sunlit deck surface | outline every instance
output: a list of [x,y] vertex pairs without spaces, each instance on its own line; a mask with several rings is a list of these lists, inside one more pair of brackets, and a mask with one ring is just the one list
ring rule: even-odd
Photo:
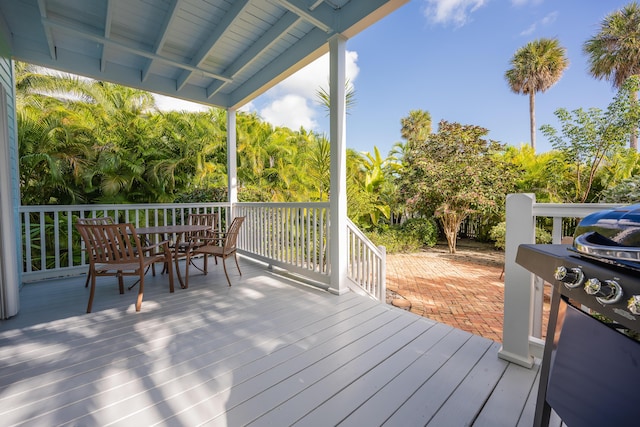
[[2,425],[76,426],[141,425],[195,426],[200,425],[258,425],[365,426],[384,425],[411,426],[528,426],[532,425],[539,370],[523,368],[497,358],[500,344],[353,293],[338,296],[285,279],[258,264],[241,258],[243,277],[239,277],[231,259],[229,265],[233,286],[228,288],[221,266],[211,266],[207,277],[193,268],[189,288],[169,293],[166,275],[147,276],[142,312],[133,309],[137,288],[119,295],[115,278],[99,278],[93,313],[85,314],[88,293],[82,277],[24,285],[21,295],[21,313],[12,319],[0,321],[0,418]]

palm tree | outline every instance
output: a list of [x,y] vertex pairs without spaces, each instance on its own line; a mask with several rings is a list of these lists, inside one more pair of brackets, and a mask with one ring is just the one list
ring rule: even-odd
[[299,166],[301,170],[305,171],[308,178],[309,185],[313,190],[313,200],[322,201],[327,201],[330,187],[330,144],[325,136],[310,132],[300,129],[299,134],[300,144],[303,148]]
[[401,137],[411,144],[412,143],[425,141],[432,132],[432,120],[429,112],[421,110],[411,110],[408,116],[401,119]]
[[[350,111],[355,105],[356,103],[356,92],[354,87],[348,79],[345,82],[345,95],[346,111],[348,115]],[[322,108],[326,110],[327,115],[329,115],[330,107],[331,103],[329,90],[324,88],[325,87],[320,87],[316,92],[316,99],[318,103]]]
[[536,127],[535,122],[535,92],[544,92],[555,84],[561,77],[569,62],[566,56],[566,49],[562,47],[557,39],[542,38],[531,42],[516,51],[511,61],[512,68],[506,71],[505,77],[512,91],[516,93],[529,95],[530,131],[531,145],[535,152]]
[[[596,78],[610,80],[614,88],[620,88],[626,79],[640,73],[640,6],[634,1],[620,10],[616,11],[605,17],[601,25],[599,33],[585,43],[582,50],[589,56],[590,64],[589,72]],[[637,151],[637,130],[633,130],[630,139],[630,148]],[[632,92],[631,97],[632,104],[637,104],[637,92]]]

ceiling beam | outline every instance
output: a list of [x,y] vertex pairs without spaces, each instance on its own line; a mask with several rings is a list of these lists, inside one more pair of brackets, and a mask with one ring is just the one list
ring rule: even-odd
[[[232,8],[227,12],[221,21],[217,24],[205,43],[200,48],[191,61],[191,65],[197,68],[201,66],[214,49],[215,45],[222,36],[232,25],[234,23],[249,4],[249,0],[235,0],[233,4]],[[178,78],[177,81],[177,89],[179,90],[185,85],[192,74],[192,71],[188,70],[184,70]]]
[[[266,51],[277,42],[280,37],[300,22],[301,18],[297,15],[291,12],[286,12],[271,28],[260,37],[232,63],[224,70],[225,74],[233,77],[259,58]],[[221,81],[215,81],[207,89],[207,96],[211,99],[226,83]]]
[[[49,49],[50,57],[55,60],[56,58],[55,44],[53,40],[53,35],[50,29],[44,26],[44,31],[47,42]],[[47,19],[47,12],[45,0],[38,0],[38,8],[40,13],[41,19],[43,21]]]
[[318,58],[328,51],[327,35],[316,27],[292,46],[283,52],[233,92],[229,101],[231,108],[239,108],[248,102],[277,84]]
[[67,32],[103,45],[107,45],[111,48],[118,49],[156,61],[162,62],[175,67],[196,72],[202,75],[228,82],[233,81],[230,77],[199,68],[161,56],[153,52],[129,46],[111,39],[107,39],[100,35],[97,35],[81,29],[73,27],[68,23],[48,18],[42,21],[45,26],[54,27],[60,31]]
[[[170,28],[176,17],[179,9],[180,0],[172,0],[162,26],[159,31],[160,36],[156,40],[153,50],[154,54],[160,55],[160,53],[163,48],[168,36],[168,29]],[[144,82],[148,77],[154,61],[153,59],[148,59],[147,62],[142,71],[142,81]]]
[[311,11],[305,3],[298,0],[273,0],[286,9],[296,14],[305,20],[326,33],[330,33],[332,29],[331,25],[325,22],[327,18],[321,18],[317,12]]
[[[107,0],[107,6],[104,27],[104,38],[109,39],[111,34],[111,30],[113,13],[113,0]],[[108,53],[108,49],[107,46],[103,46],[102,53],[102,57],[100,61],[100,71],[105,73],[106,67]]]

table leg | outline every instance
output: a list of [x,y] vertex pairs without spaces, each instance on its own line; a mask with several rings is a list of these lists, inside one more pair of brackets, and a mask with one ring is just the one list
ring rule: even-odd
[[176,236],[176,240],[174,252],[174,257],[176,274],[178,278],[178,280],[182,289],[186,289],[189,285],[184,281],[180,272],[179,261],[179,245],[182,237],[182,233],[178,233]]

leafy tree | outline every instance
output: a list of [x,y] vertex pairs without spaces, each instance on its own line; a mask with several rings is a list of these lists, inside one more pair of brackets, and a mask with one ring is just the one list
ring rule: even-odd
[[441,121],[437,133],[432,134],[425,142],[416,145],[406,160],[407,167],[402,177],[403,191],[408,200],[407,205],[416,212],[428,217],[433,215],[440,221],[446,237],[450,252],[455,254],[456,248],[457,232],[462,221],[470,214],[476,212],[488,214],[499,210],[504,203],[504,196],[514,188],[515,168],[511,165],[500,160],[497,155],[503,148],[498,142],[483,139],[489,131],[481,127]]
[[640,80],[631,77],[623,86],[605,112],[596,108],[592,108],[586,111],[581,108],[570,113],[565,109],[558,109],[555,114],[562,124],[561,133],[549,125],[545,125],[541,127],[542,132],[549,138],[554,148],[562,153],[567,163],[572,165],[570,172],[573,177],[569,180],[573,188],[573,195],[566,202],[584,202],[588,200],[599,169],[606,159],[622,148],[633,128],[637,126],[637,108],[630,105],[629,93],[637,90]]
[[566,49],[562,47],[557,39],[542,38],[531,42],[516,51],[511,61],[512,68],[506,71],[505,77],[512,91],[516,93],[529,95],[529,103],[531,147],[536,150],[535,96],[536,92],[544,92],[555,84],[561,77],[569,63],[566,57]]
[[[583,47],[584,54],[588,55],[590,64],[589,71],[595,78],[610,80],[614,87],[620,88],[629,77],[640,74],[640,6],[634,1],[623,8],[608,15],[602,22],[598,34],[586,41]],[[630,134],[630,148],[637,150],[637,126]],[[629,93],[633,105],[637,104],[637,90]]]

